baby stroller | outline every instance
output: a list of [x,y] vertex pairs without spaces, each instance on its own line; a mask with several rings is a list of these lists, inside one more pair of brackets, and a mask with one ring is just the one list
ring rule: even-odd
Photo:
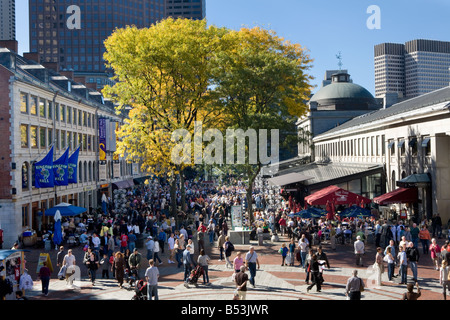
[[131,300],[147,300],[147,282],[144,282],[144,280],[140,280],[136,282],[135,290],[135,294],[132,298]]
[[129,283],[130,287],[134,285],[138,279],[138,275],[137,270],[136,268],[131,268],[131,270],[127,268],[128,269],[125,269],[124,275],[127,282]]
[[188,283],[191,284],[195,285],[197,288],[198,284],[199,283],[197,283],[200,276],[203,275],[204,270],[203,269],[200,265],[197,265],[191,272],[189,279],[188,278]]

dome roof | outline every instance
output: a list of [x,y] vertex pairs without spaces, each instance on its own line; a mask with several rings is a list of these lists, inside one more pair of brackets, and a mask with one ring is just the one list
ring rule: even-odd
[[353,83],[341,82],[336,82],[328,85],[322,88],[315,94],[313,96],[310,101],[320,103],[321,100],[340,99],[364,99],[373,100],[374,98],[372,94],[368,90],[361,86]]

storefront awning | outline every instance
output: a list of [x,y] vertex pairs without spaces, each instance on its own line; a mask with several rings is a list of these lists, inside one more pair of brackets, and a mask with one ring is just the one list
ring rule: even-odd
[[275,185],[282,186],[287,185],[298,182],[299,182],[314,178],[312,176],[308,176],[303,174],[297,173],[293,172],[295,173],[290,173],[268,179],[269,184],[271,185]]
[[316,192],[304,198],[305,201],[310,205],[325,205],[329,202],[334,202],[335,205],[346,204],[353,204],[360,205],[362,201],[365,204],[372,202],[367,198],[357,194],[343,189],[336,186],[332,185]]
[[388,193],[382,195],[373,199],[373,203],[374,202],[380,205],[386,205],[398,203],[413,203],[418,201],[418,192],[417,188],[401,188],[401,187],[397,189]]
[[422,173],[424,174],[413,174],[407,177],[396,182],[396,186],[406,188],[417,187],[426,187],[430,186],[431,182],[430,176],[426,173]]
[[113,188],[118,189],[123,189],[130,188],[134,186],[134,184],[133,180],[125,180],[121,181],[117,181],[112,183]]

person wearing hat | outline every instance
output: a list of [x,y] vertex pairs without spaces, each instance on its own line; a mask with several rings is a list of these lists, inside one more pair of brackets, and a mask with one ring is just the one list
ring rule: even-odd
[[184,267],[184,280],[183,278],[184,284],[187,288],[188,286],[188,282],[190,274],[194,265],[194,261],[193,260],[190,252],[191,246],[189,243],[187,246],[186,244],[186,248],[183,253],[183,259],[182,259]]
[[362,267],[363,265],[362,256],[364,255],[365,251],[365,246],[363,241],[361,241],[361,237],[359,236],[358,235],[354,244],[354,250],[356,257],[356,265]]

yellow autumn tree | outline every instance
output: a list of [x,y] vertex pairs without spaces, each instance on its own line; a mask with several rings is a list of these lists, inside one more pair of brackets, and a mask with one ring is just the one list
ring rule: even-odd
[[[128,27],[116,30],[105,42],[106,51],[104,56],[107,66],[113,70],[116,83],[103,89],[103,94],[117,103],[117,112],[122,111],[124,107],[131,108],[128,118],[117,134],[121,140],[118,144],[118,152],[130,161],[142,161],[144,169],[157,175],[168,177],[172,183],[172,199],[175,199],[175,192],[177,176],[181,178],[182,193],[184,186],[182,172],[186,166],[192,165],[193,161],[186,161],[181,163],[172,157],[172,151],[176,144],[171,135],[180,130],[192,135],[195,121],[201,121],[205,127],[212,124],[220,111],[207,107],[211,102],[210,92],[211,62],[215,53],[222,45],[221,39],[228,30],[207,25],[205,20],[176,19],[168,18],[147,28]],[[172,214],[176,214],[176,202],[172,201]]]

